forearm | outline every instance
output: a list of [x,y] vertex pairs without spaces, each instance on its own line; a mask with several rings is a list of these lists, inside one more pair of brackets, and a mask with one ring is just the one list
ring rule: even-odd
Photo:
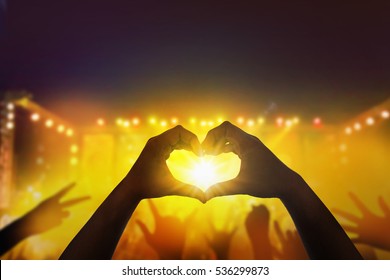
[[345,232],[324,204],[301,177],[298,175],[292,184],[292,188],[286,194],[281,197],[281,199],[291,216],[300,235],[310,259],[363,259]]
[[24,216],[8,225],[0,231],[0,256],[4,254],[24,239],[30,236],[26,230]]
[[92,216],[67,247],[60,257],[60,259],[111,259],[117,244],[125,227],[132,214],[140,201],[140,199],[133,196],[128,182],[123,180],[110,194],[95,212]]

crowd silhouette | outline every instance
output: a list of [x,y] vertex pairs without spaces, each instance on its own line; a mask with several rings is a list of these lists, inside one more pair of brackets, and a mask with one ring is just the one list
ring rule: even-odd
[[[382,217],[375,214],[354,194],[349,194],[352,200],[362,214],[362,218],[341,209],[333,209],[335,213],[345,221],[351,223],[341,226],[329,210],[299,174],[289,168],[272,153],[260,140],[228,122],[224,122],[219,126],[209,131],[203,143],[191,132],[180,126],[170,129],[159,135],[149,139],[137,160],[123,180],[116,186],[64,250],[59,259],[111,259],[117,249],[125,250],[136,242],[124,231],[137,206],[142,200],[147,199],[154,226],[152,227],[138,216],[131,225],[141,230],[145,246],[155,252],[159,259],[183,259],[189,230],[197,213],[196,210],[183,219],[173,215],[162,215],[153,199],[172,195],[189,197],[205,203],[215,198],[242,194],[264,199],[276,198],[281,201],[291,217],[295,227],[283,230],[278,220],[272,218],[272,211],[264,204],[253,205],[241,224],[237,222],[231,226],[217,227],[209,215],[202,223],[208,225],[206,232],[202,232],[203,227],[198,229],[205,245],[211,252],[211,255],[199,248],[186,254],[191,258],[208,259],[231,259],[232,240],[236,235],[240,238],[245,235],[252,250],[252,259],[362,259],[362,255],[366,258],[375,259],[376,255],[372,248],[377,248],[390,251],[390,239],[386,233],[390,227],[390,210],[383,197],[379,197],[378,203],[383,213]],[[241,159],[241,168],[237,177],[229,181],[218,183],[204,192],[194,186],[182,183],[174,178],[167,167],[166,161],[174,150],[186,149],[199,156],[233,152]],[[49,230],[59,225],[68,215],[66,208],[89,198],[83,197],[60,203],[61,198],[75,185],[71,184],[43,202],[24,216],[1,230],[1,254],[4,254],[23,239]],[[350,240],[344,229],[357,236]],[[359,244],[359,252],[354,244]],[[121,254],[122,258],[129,255]]]

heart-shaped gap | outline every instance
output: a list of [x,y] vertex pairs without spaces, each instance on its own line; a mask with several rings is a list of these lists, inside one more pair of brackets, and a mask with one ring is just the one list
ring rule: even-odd
[[190,151],[180,150],[172,153],[167,161],[167,164],[173,176],[178,180],[184,183],[193,185],[205,191],[211,186],[217,183],[230,180],[234,178],[239,174],[241,163],[241,161],[238,156],[232,153],[224,153],[217,156],[211,156],[207,155],[202,157],[198,157]]

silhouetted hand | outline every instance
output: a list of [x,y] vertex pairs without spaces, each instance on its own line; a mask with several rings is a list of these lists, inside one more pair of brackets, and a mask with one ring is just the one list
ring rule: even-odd
[[201,150],[198,138],[192,133],[180,126],[175,127],[159,135],[149,139],[139,157],[129,172],[104,201],[85,225],[67,247],[60,258],[63,259],[111,259],[123,231],[127,223],[141,199],[150,198],[154,198],[171,195],[181,195],[196,198],[203,202],[205,194],[199,189],[183,183],[175,179],[170,172],[166,162],[170,155],[175,150],[186,149],[200,156]]
[[349,232],[357,234],[357,237],[351,239],[353,242],[366,244],[378,248],[390,251],[390,209],[381,195],[378,199],[378,203],[384,216],[377,215],[370,211],[358,197],[353,193],[349,193],[350,197],[361,213],[363,217],[360,217],[340,209],[334,209],[335,213],[355,224],[356,225],[343,225],[343,228]]
[[69,216],[69,212],[65,209],[86,200],[90,198],[86,196],[62,202],[59,201],[74,187],[75,183],[71,183],[54,195],[43,201],[33,209],[22,217],[0,231],[0,255],[2,254],[14,246],[22,240],[30,236],[42,233],[60,225],[65,218]]
[[64,202],[59,202],[75,185],[75,183],[72,183],[62,189],[51,197],[43,201],[39,204],[22,218],[25,222],[25,229],[29,235],[38,234],[42,233],[60,225],[65,218],[69,216],[70,212],[65,209],[81,202],[89,199],[91,197],[86,196],[69,200]]
[[210,222],[211,237],[209,239],[206,235],[206,238],[207,242],[211,248],[212,248],[216,255],[217,259],[221,260],[225,260],[229,259],[229,252],[230,248],[231,240],[235,233],[237,229],[238,228],[235,228],[229,231],[223,230],[217,230],[215,226]]
[[202,145],[206,154],[216,155],[227,152],[234,152],[241,160],[241,170],[235,179],[217,184],[209,188],[206,192],[206,199],[226,195],[245,194],[265,198],[275,197],[280,199],[289,212],[302,239],[309,256],[314,259],[361,259],[361,256],[336,220],[327,208],[300,175],[293,171],[284,164],[258,139],[228,122],[224,122],[219,126],[209,131]]
[[250,239],[254,254],[254,259],[272,259],[272,248],[269,236],[269,226],[270,214],[266,206],[262,205],[254,206],[251,211],[248,215],[245,221],[245,224],[249,239]]
[[281,244],[281,250],[275,249],[274,253],[277,259],[284,260],[304,260],[309,259],[305,249],[300,237],[297,231],[293,231],[287,230],[286,234],[283,234],[278,222],[275,220],[274,225],[275,231]]
[[189,220],[188,218],[184,221],[172,216],[166,216],[164,217],[159,214],[157,209],[153,202],[149,200],[150,207],[153,214],[154,219],[155,223],[155,229],[152,234],[147,227],[142,221],[138,220],[136,222],[140,227],[144,235],[146,240],[151,247],[155,250],[161,259],[181,259],[185,243],[186,231]]
[[235,179],[217,184],[209,188],[206,192],[206,198],[210,199],[217,196],[240,194],[246,194],[258,197],[266,198],[273,197],[280,197],[284,195],[286,189],[294,180],[295,173],[280,161],[259,139],[252,135],[248,134],[239,128],[233,125],[229,122],[224,122],[219,126],[209,131],[205,139],[202,144],[205,154],[217,155],[222,153],[231,152],[235,153],[241,160],[241,168],[239,174]]
[[204,201],[204,193],[197,187],[182,183],[174,178],[167,165],[166,161],[174,150],[179,150],[183,149],[194,152],[197,155],[201,155],[201,148],[198,138],[191,132],[179,125],[149,140],[132,168],[124,180],[132,189],[133,197],[140,199],[149,198],[155,198],[170,195],[179,195],[192,197]]

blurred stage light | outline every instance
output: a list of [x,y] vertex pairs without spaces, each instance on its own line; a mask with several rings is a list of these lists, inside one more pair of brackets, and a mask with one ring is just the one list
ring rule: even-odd
[[128,120],[124,120],[123,123],[123,127],[129,128],[128,127],[130,126],[130,122]]
[[200,123],[201,126],[204,127],[207,125],[207,122],[202,120]]
[[258,124],[262,125],[263,124],[265,123],[265,119],[263,117],[259,117],[257,120]]
[[214,122],[212,121],[208,121],[207,123],[209,127],[210,127],[214,126]]
[[124,121],[123,120],[122,118],[117,118],[116,121],[116,125],[121,126],[122,126]]
[[313,120],[313,124],[316,126],[320,126],[322,123],[322,121],[320,117],[315,117]]
[[15,107],[13,103],[8,103],[7,105],[7,109],[11,111],[14,110]]
[[31,116],[31,120],[34,121],[34,122],[39,120],[40,119],[40,115],[37,113],[33,113]]
[[350,127],[348,127],[345,129],[345,133],[349,135],[352,133],[352,128]]
[[157,122],[156,118],[152,117],[150,119],[149,117],[149,122],[151,125],[155,125]]
[[366,124],[369,125],[373,125],[375,121],[374,122],[374,118],[370,117],[369,116],[366,120]]
[[53,126],[54,123],[53,120],[49,119],[47,121],[46,119],[45,126],[49,128]]
[[105,120],[102,118],[98,118],[96,122],[98,126],[104,126],[105,124]]
[[221,117],[220,116],[217,120],[217,121],[219,124],[223,123],[224,119]]
[[247,124],[249,127],[253,127],[255,123],[253,119],[249,119],[247,122]]
[[175,125],[178,123],[178,119],[174,117],[172,119],[171,117],[171,122],[174,126]]
[[78,146],[76,144],[72,144],[70,148],[70,152],[74,154],[78,152]]
[[298,124],[300,121],[298,117],[294,117],[292,121],[293,121],[294,124]]
[[160,122],[160,126],[165,127],[167,126],[167,121],[163,120]]
[[140,119],[136,117],[135,116],[132,120],[132,124],[136,126],[140,124]]
[[361,124],[357,122],[354,124],[354,129],[358,131],[361,130]]
[[15,113],[11,112],[7,114],[7,119],[9,120],[13,120],[14,118],[14,114]]
[[66,130],[66,134],[68,137],[72,137],[74,134],[73,130],[69,128]]
[[71,157],[70,161],[70,165],[74,166],[78,164],[78,158],[76,157]]
[[242,117],[238,117],[237,119],[237,123],[241,125],[245,122],[245,119]]
[[284,121],[282,117],[278,117],[276,120],[276,123],[279,127],[282,126]]
[[381,113],[381,117],[385,119],[389,118],[390,114],[389,111],[385,110],[384,109]]
[[63,125],[59,125],[57,128],[57,130],[59,133],[63,133],[65,130],[65,126]]
[[293,125],[293,121],[289,119],[288,120],[287,119],[285,123],[286,127],[291,127]]
[[190,118],[190,120],[189,120],[191,124],[196,124],[197,120],[196,122],[196,118]]
[[9,120],[6,124],[6,128],[10,130],[12,130],[14,127],[14,123],[10,121]]

